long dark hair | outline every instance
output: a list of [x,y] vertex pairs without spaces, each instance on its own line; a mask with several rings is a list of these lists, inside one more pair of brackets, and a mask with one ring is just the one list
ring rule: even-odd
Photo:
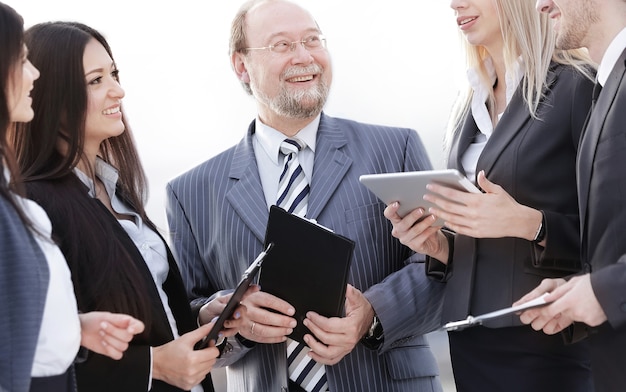
[[[42,201],[53,222],[53,233],[59,242],[71,269],[78,303],[81,310],[105,310],[130,314],[141,319],[149,326],[151,315],[145,280],[129,254],[122,250],[130,244],[126,235],[120,233],[117,221],[105,219],[96,201],[87,198],[72,171],[83,158],[88,97],[83,58],[86,45],[93,39],[97,40],[114,60],[109,44],[100,33],[86,25],[74,22],[47,22],[30,27],[25,34],[25,42],[29,49],[31,63],[41,71],[41,75],[31,94],[33,101],[34,119],[28,124],[22,124],[14,139],[15,151],[27,190],[36,190],[43,183],[56,183],[55,194]],[[107,139],[100,146],[99,157],[119,169],[118,193],[148,222],[145,212],[146,180],[127,121],[122,117],[126,129],[121,135]],[[68,147],[61,153],[58,148],[61,140]],[[61,208],[65,215],[59,216]]]
[[[14,127],[10,117],[10,110],[8,101],[9,89],[16,88],[11,82],[16,72],[21,72],[21,64],[20,60],[23,54],[24,42],[23,19],[14,9],[4,3],[0,3],[0,122],[0,196],[4,197],[15,209],[22,220],[27,226],[32,227],[20,206],[16,201],[11,191],[21,194],[21,189],[14,184],[19,183],[19,173],[12,148],[8,145],[8,137]],[[13,181],[10,186],[4,175],[5,164]]]

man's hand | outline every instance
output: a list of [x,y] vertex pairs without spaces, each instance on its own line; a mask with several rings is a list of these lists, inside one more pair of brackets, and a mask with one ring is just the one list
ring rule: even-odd
[[375,313],[370,303],[360,291],[349,284],[346,291],[346,316],[342,318],[334,317],[330,318],[324,317],[314,312],[308,312],[303,324],[315,335],[306,334],[304,340],[311,349],[309,356],[316,361],[329,366],[337,363],[346,355],[351,352],[368,330],[372,322]]
[[239,334],[245,338],[260,343],[277,343],[286,341],[288,335],[292,333],[297,324],[296,319],[292,317],[295,313],[294,307],[287,302],[271,294],[261,291],[256,291],[247,296],[242,302],[246,309],[241,321],[239,329]]
[[530,309],[522,313],[520,319],[523,323],[532,325],[534,330],[542,330],[547,334],[554,334],[561,331],[575,321],[584,323],[590,326],[598,326],[607,320],[605,313],[598,302],[592,289],[589,273],[581,276],[577,276],[566,282],[562,279],[550,280],[544,280],[541,285],[515,304],[521,303],[542,290],[552,292],[545,300],[554,302],[549,305],[539,308]]

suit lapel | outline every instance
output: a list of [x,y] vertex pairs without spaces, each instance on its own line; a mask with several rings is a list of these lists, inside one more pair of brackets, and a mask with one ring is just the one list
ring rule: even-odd
[[309,218],[317,218],[324,208],[346,174],[352,163],[352,159],[343,151],[343,147],[347,144],[347,139],[345,135],[339,128],[337,120],[322,114],[317,135],[313,174],[311,184],[311,192],[309,196],[309,202],[307,216]]
[[[496,127],[491,137],[487,143],[479,159],[477,166],[477,171],[484,170],[488,178],[491,170],[510,142],[532,122],[532,118],[527,108],[528,107],[522,95],[523,81],[521,81],[516,91]],[[546,91],[542,91],[545,95],[549,94],[549,88],[557,81],[558,74],[552,69],[548,72],[546,84]]]
[[479,130],[471,114],[466,116],[465,121],[458,137],[455,137],[451,147],[449,157],[453,157],[455,159],[449,161],[449,168],[453,168],[459,170],[461,173],[466,174],[462,164],[462,155],[468,148],[472,142],[475,136],[479,131]]
[[252,143],[252,136],[255,130],[253,121],[249,128],[247,135],[235,148],[229,174],[230,179],[235,183],[226,194],[226,198],[236,213],[260,241],[264,241],[266,224],[269,214],[264,195]]
[[585,233],[583,229],[585,224],[588,199],[594,159],[596,150],[607,114],[618,91],[626,72],[626,49],[620,57],[610,74],[598,98],[594,107],[589,116],[588,122],[581,139],[577,161],[577,179],[579,199],[579,206],[581,226],[581,233]]

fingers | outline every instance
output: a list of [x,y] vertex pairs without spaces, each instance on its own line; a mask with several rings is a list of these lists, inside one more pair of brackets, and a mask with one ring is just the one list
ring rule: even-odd
[[513,304],[513,307],[524,303],[539,297],[545,293],[554,291],[556,288],[566,282],[562,279],[543,279],[539,286],[534,289],[525,295]]
[[240,323],[239,333],[246,338],[261,343],[276,343],[285,341],[287,335],[291,334],[297,324],[296,320],[292,317],[295,313],[295,309],[287,302],[268,293],[262,291],[258,291],[251,294],[242,302],[246,308],[245,319]]

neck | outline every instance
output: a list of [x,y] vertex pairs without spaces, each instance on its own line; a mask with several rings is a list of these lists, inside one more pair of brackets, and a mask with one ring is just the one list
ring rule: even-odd
[[315,116],[306,118],[290,118],[278,115],[272,112],[266,113],[259,112],[259,118],[264,124],[283,133],[286,137],[291,137],[297,134],[302,129],[310,123],[311,123],[317,114]]

